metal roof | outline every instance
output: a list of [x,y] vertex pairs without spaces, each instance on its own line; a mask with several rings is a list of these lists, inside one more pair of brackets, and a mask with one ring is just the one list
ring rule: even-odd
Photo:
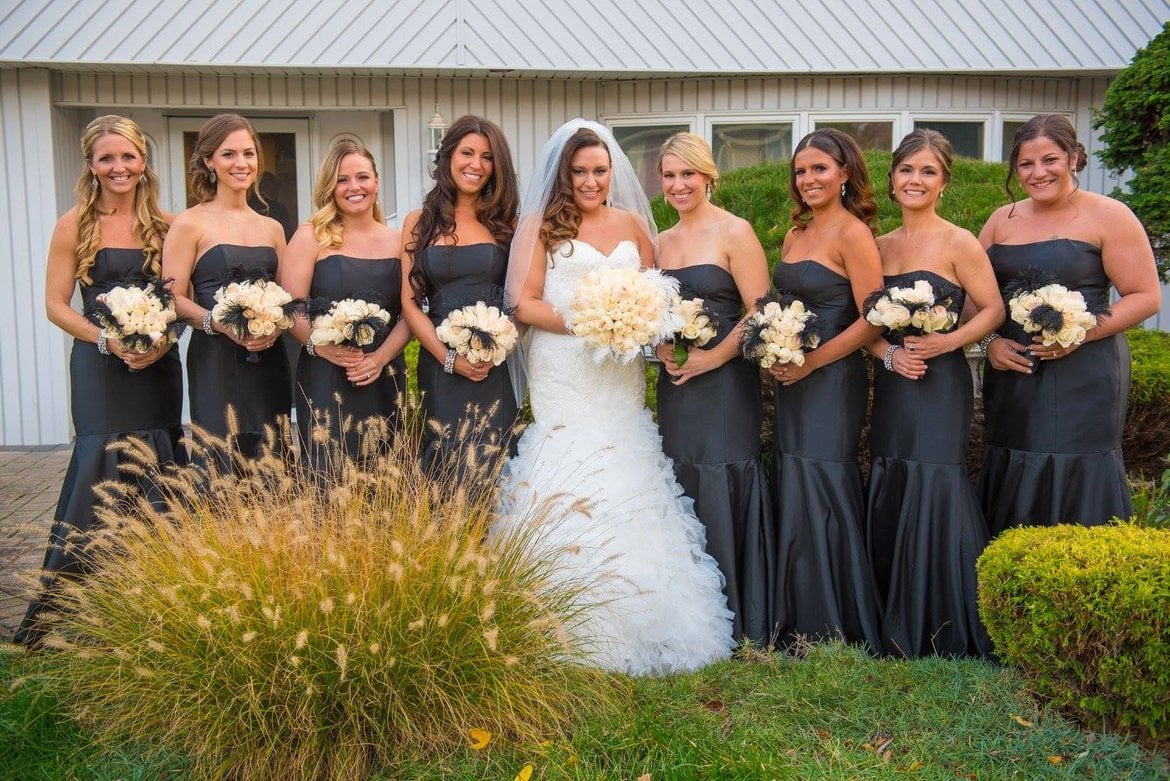
[[364,74],[509,72],[514,75],[656,75],[956,72],[960,73],[1045,72],[1110,73],[1122,68],[1170,19],[1170,0],[721,0],[588,0],[88,0],[0,0],[0,66],[36,65],[67,70],[224,72],[323,71]]

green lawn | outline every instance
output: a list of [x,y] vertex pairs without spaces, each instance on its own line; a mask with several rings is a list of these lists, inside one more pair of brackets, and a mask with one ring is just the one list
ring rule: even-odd
[[[691,675],[637,680],[626,711],[572,725],[567,739],[524,748],[496,738],[483,752],[467,749],[447,757],[404,758],[396,766],[382,769],[375,778],[511,779],[528,763],[537,779],[635,779],[648,772],[653,779],[890,778],[954,779],[1063,778],[1153,779],[1170,777],[1170,762],[1126,739],[1087,731],[1036,706],[1016,672],[986,662],[933,659],[905,662],[872,659],[852,649],[832,645],[813,647],[805,659],[759,655],[721,663]],[[184,778],[184,761],[143,747],[120,747],[103,752],[90,744],[59,702],[41,691],[33,678],[10,691],[10,683],[31,672],[35,663],[19,654],[0,652],[0,774],[11,779],[135,779]]]

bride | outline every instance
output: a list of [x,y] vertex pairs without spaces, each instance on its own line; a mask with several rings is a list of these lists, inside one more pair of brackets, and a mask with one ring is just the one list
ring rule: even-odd
[[[517,454],[504,469],[502,528],[543,521],[538,535],[543,554],[554,558],[556,577],[587,585],[584,617],[573,634],[599,667],[634,674],[656,674],[693,669],[729,655],[732,646],[731,623],[716,562],[704,552],[704,530],[678,486],[649,412],[644,408],[645,374],[641,359],[625,364],[610,359],[599,364],[565,322],[579,280],[596,267],[649,268],[654,258],[653,222],[646,198],[627,158],[604,126],[578,118],[561,127],[546,144],[521,209],[520,227],[509,259],[508,290],[518,321],[533,328],[525,356],[534,422],[522,433]],[[536,518],[536,509],[551,502],[558,510]]]

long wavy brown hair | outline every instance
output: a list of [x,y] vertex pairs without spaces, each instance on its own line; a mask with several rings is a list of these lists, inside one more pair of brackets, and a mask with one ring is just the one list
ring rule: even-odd
[[[341,139],[331,147],[319,169],[313,192],[313,202],[316,210],[309,220],[314,229],[314,234],[320,246],[330,249],[340,248],[344,242],[343,222],[336,206],[335,195],[340,166],[344,158],[352,154],[359,155],[368,160],[375,177],[379,177],[377,167],[371,152],[360,142],[350,139]],[[373,208],[373,219],[378,222],[384,222],[384,216],[380,201],[376,201]]]
[[538,240],[549,251],[578,235],[582,214],[574,199],[571,165],[572,158],[581,148],[600,147],[609,152],[608,146],[595,132],[587,128],[580,128],[568,140],[562,149],[558,162],[555,182],[543,214]]
[[217,185],[211,181],[211,171],[204,159],[210,157],[224,142],[228,135],[238,130],[246,130],[250,135],[256,151],[257,174],[249,188],[248,195],[258,197],[261,203],[265,203],[258,190],[260,175],[264,171],[262,147],[257,134],[251,122],[242,116],[230,112],[217,115],[206,121],[199,131],[192,154],[188,162],[187,171],[190,189],[200,203],[206,203],[216,196]]
[[480,191],[476,207],[476,218],[491,234],[495,242],[505,250],[509,247],[515,231],[519,200],[519,189],[510,149],[502,130],[494,123],[476,115],[466,115],[454,120],[444,135],[437,151],[433,175],[435,184],[424,198],[418,219],[404,249],[416,256],[410,275],[410,284],[417,300],[429,293],[430,285],[417,256],[419,251],[437,243],[444,237],[457,244],[454,214],[457,190],[451,171],[451,158],[462,139],[469,134],[478,134],[486,139],[492,154],[493,170],[491,178]]
[[143,248],[145,255],[143,273],[156,277],[160,274],[162,245],[169,227],[159,206],[159,179],[149,164],[147,139],[141,128],[133,120],[117,115],[104,115],[96,118],[87,125],[81,137],[81,151],[86,164],[77,180],[76,191],[78,198],[78,239],[77,254],[78,266],[74,278],[84,285],[92,284],[91,270],[101,243],[100,225],[97,203],[101,192],[100,183],[90,170],[97,141],[107,135],[118,135],[129,141],[143,158],[144,168],[135,192],[133,235]]
[[846,210],[866,224],[876,236],[877,230],[876,222],[877,208],[871,187],[868,170],[861,150],[854,139],[847,134],[835,128],[822,128],[814,131],[803,137],[794,150],[790,164],[789,193],[795,205],[790,214],[794,230],[803,230],[812,218],[811,209],[802,200],[795,180],[795,156],[804,149],[810,147],[826,153],[850,175],[841,201]]

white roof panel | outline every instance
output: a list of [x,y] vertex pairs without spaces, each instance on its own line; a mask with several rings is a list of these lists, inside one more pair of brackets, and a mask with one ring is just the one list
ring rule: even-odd
[[144,70],[199,68],[214,70],[336,69],[383,72],[409,69],[502,70],[630,75],[758,74],[923,72],[1117,71],[1170,20],[1169,0],[719,0],[409,0],[0,0],[0,64]]

